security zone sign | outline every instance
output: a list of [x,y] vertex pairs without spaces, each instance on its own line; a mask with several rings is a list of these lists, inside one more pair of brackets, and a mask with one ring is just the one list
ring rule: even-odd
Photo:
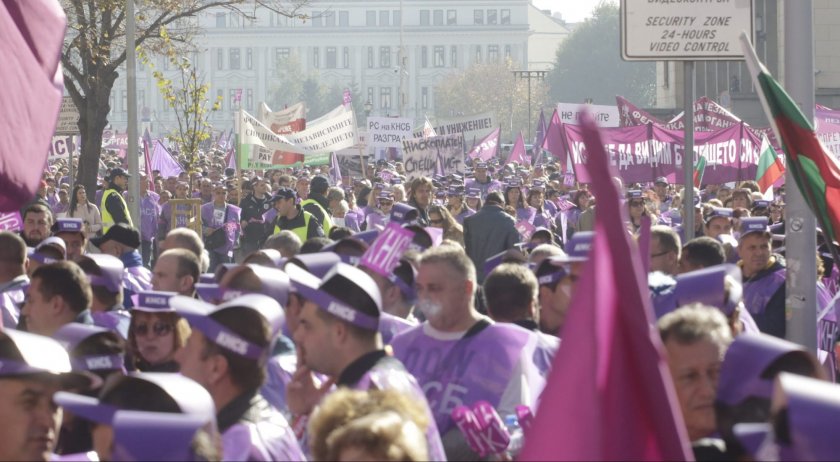
[[692,61],[715,60],[743,60],[739,37],[742,31],[748,31],[754,37],[753,0],[621,0],[621,52],[624,60],[675,60]]

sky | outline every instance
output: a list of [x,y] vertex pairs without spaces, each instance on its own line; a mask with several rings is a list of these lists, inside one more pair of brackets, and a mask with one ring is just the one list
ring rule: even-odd
[[[532,3],[539,8],[552,10],[552,12],[560,12],[564,20],[568,22],[579,22],[590,16],[593,9],[601,0],[532,0]],[[618,3],[618,0],[606,0],[612,3]]]

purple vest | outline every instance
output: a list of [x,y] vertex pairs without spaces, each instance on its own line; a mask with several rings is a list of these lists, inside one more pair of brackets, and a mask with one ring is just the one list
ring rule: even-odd
[[285,415],[290,414],[286,401],[286,390],[297,367],[296,354],[283,354],[269,358],[267,365],[267,371],[266,381],[260,391],[264,399],[276,409]]
[[348,211],[345,215],[345,227],[350,229],[355,233],[361,232],[360,224],[363,220],[362,215],[354,211]]
[[486,199],[489,192],[498,191],[503,191],[503,187],[501,182],[492,179],[486,183],[480,183],[477,179],[473,179],[466,182],[465,190],[469,191],[471,189],[479,189],[481,192],[481,196],[482,200]]
[[[367,372],[361,378],[353,388],[359,390],[377,389],[382,390],[387,389],[396,390],[421,402],[426,402],[423,391],[415,378],[404,370],[398,361],[391,360],[380,361]],[[426,430],[426,434],[429,451],[429,459],[435,461],[446,461],[446,456],[443,446],[435,419],[431,417],[429,426]],[[428,412],[432,414],[431,409],[427,406]]]
[[786,270],[783,268],[768,275],[756,280],[744,283],[743,288],[743,301],[747,309],[753,317],[762,316],[768,303],[777,290],[785,284]]
[[535,332],[537,339],[537,345],[534,350],[533,363],[543,378],[547,379],[549,373],[555,356],[560,345],[560,339],[554,336],[546,334],[542,332]]
[[527,205],[526,207],[522,208],[517,208],[517,222],[524,220],[529,223],[533,224],[536,213],[536,209]]
[[549,230],[553,229],[553,221],[550,214],[545,210],[541,213],[536,213],[533,220],[532,224],[536,227],[541,227],[549,229]]
[[226,214],[222,220],[216,219],[214,211],[214,205],[212,201],[202,205],[201,210],[202,219],[204,226],[208,226],[212,228],[217,228],[222,226],[226,223],[230,223],[225,229],[227,240],[226,244],[222,247],[215,249],[208,249],[208,251],[213,251],[222,254],[227,254],[233,249],[240,227],[241,208],[230,204],[226,204]]
[[397,335],[414,327],[416,327],[417,323],[383,312],[380,314],[379,329],[384,345],[389,345],[392,339]]
[[439,340],[424,333],[424,324],[395,337],[391,343],[395,356],[403,362],[410,373],[415,376],[423,388],[439,429],[443,435],[455,427],[450,415],[454,408],[461,405],[470,406],[479,401],[486,401],[497,408],[526,346],[533,348],[535,341],[534,334],[518,326],[498,323],[489,326],[469,338],[457,340]]
[[161,211],[161,207],[158,202],[159,200],[159,194],[149,191],[146,196],[142,197],[140,204],[140,212],[141,216],[140,225],[141,239],[144,241],[150,241],[154,238],[157,231],[158,221]]
[[144,291],[151,290],[152,285],[151,282],[152,274],[150,270],[142,266],[134,266],[132,267],[127,267],[123,273],[122,286],[128,291],[135,294]]
[[269,416],[257,422],[239,422],[233,425],[222,434],[223,461],[306,461],[297,440],[286,419],[277,411],[272,409]]

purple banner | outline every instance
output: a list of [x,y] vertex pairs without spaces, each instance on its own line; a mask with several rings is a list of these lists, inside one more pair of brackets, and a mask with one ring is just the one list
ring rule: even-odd
[[[682,167],[684,150],[683,132],[679,130],[668,130],[651,124],[646,126],[601,129],[602,138],[612,163],[626,183],[650,182],[663,175],[671,183],[682,183],[684,176]],[[707,163],[703,181],[709,183],[723,183],[733,181],[754,180],[760,152],[760,139],[739,125],[712,132],[695,132],[693,166],[697,163],[698,156],[705,156]],[[579,182],[590,183],[590,178],[586,168],[586,151],[580,126],[564,125],[563,130],[576,176]]]
[[14,211],[12,212],[4,213],[0,214],[0,230],[15,232],[22,230],[22,221],[21,216],[19,211]]

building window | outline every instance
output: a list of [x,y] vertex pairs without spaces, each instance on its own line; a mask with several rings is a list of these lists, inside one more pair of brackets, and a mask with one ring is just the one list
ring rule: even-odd
[[421,46],[421,67],[423,68],[427,68],[428,66],[428,50],[427,46]]
[[326,11],[324,12],[325,16],[325,25],[328,27],[335,27],[336,25],[336,19],[335,15],[333,11]]
[[121,93],[121,111],[123,112],[127,112],[127,90],[122,90]]
[[326,63],[325,67],[329,69],[333,69],[337,67],[337,51],[335,47],[326,47]]
[[229,51],[230,56],[230,60],[229,65],[230,69],[236,70],[240,69],[240,48],[231,48]]
[[430,24],[430,11],[428,10],[420,10],[420,25],[423,26],[429,26]]
[[225,28],[226,26],[226,13],[216,13],[216,27],[219,28]]
[[390,47],[386,46],[380,47],[379,54],[379,62],[381,68],[387,68],[391,66],[391,52]]
[[454,68],[458,67],[458,51],[457,46],[451,46],[450,51],[450,66]]
[[313,53],[312,57],[313,61],[313,67],[317,69],[318,68],[320,68],[320,48],[318,47],[313,47]]
[[480,45],[475,46],[475,63],[479,65],[482,61],[482,49]]
[[367,58],[368,68],[374,68],[375,66],[374,48],[372,47],[367,47]]
[[504,25],[509,25],[511,22],[511,13],[510,9],[502,9],[501,12],[501,24]]
[[246,92],[246,108],[249,109],[253,109],[254,106],[253,101],[254,94],[253,89],[248,88]]
[[379,12],[379,22],[380,22],[379,26],[381,27],[385,27],[389,26],[389,11],[385,10]]
[[341,10],[343,11],[339,11],[339,26],[344,27],[348,27],[349,25],[349,11],[345,10]]
[[348,47],[343,47],[342,66],[344,68],[349,68],[350,66],[350,48]]
[[395,10],[392,12],[393,24],[395,26],[400,26],[401,24],[401,11],[399,10]]
[[375,95],[374,88],[372,87],[368,87],[367,90],[367,101],[368,101],[373,105],[375,105]]
[[236,28],[240,27],[240,21],[241,19],[238,13],[230,13],[230,26],[234,28]]
[[434,67],[445,67],[445,46],[435,46],[433,50],[433,57]]
[[253,69],[253,49],[251,48],[246,48],[246,67],[249,71]]
[[366,25],[369,26],[376,26],[376,11],[375,11],[370,10],[366,11]]
[[434,10],[434,18],[433,16],[435,26],[441,26],[444,24],[443,19],[443,10]]
[[288,59],[290,54],[290,49],[286,47],[280,47],[274,49],[275,54],[274,58],[275,62],[275,66],[279,66],[281,62],[282,62]]
[[217,69],[220,70],[224,69],[224,51],[222,48],[218,48],[217,51]]
[[311,19],[311,23],[313,27],[322,27],[323,25],[323,15],[326,13],[316,12],[313,11]]
[[490,25],[496,25],[497,23],[497,10],[493,9],[488,9],[487,12],[487,24]]
[[457,23],[457,10],[447,10],[447,25],[456,25]]
[[392,93],[390,87],[380,87],[380,109],[391,109],[391,99]]
[[479,25],[483,25],[484,23],[484,10],[481,10],[478,9],[474,10],[474,24]]
[[504,54],[505,58],[511,58],[512,54],[511,47],[511,45],[505,45],[504,48]]
[[421,90],[421,108],[424,109],[429,109],[429,87],[422,87]]
[[488,45],[488,50],[487,54],[488,58],[488,62],[495,62],[499,60],[499,46],[497,45]]

